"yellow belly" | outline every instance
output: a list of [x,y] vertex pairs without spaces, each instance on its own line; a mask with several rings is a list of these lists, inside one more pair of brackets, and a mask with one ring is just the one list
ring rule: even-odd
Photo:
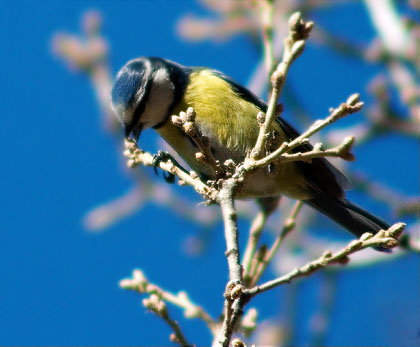
[[[242,161],[255,144],[258,134],[259,128],[256,117],[260,110],[253,104],[243,99],[234,93],[227,82],[205,70],[191,74],[189,84],[180,103],[173,109],[172,114],[177,114],[181,111],[185,111],[189,107],[193,107],[197,114],[195,122],[202,134],[208,137],[216,159],[223,163],[227,159],[232,159],[237,163]],[[284,194],[290,197],[303,200],[310,198],[310,192],[302,175],[293,162],[275,166],[274,173],[269,173],[267,169],[262,169],[253,173],[238,193],[238,198],[254,198]],[[213,179],[213,172],[206,166],[198,162],[195,158],[196,148],[181,130],[173,125],[169,117],[168,121],[162,126],[156,130],[194,170]],[[279,134],[278,143],[288,140],[277,123],[272,126]]]

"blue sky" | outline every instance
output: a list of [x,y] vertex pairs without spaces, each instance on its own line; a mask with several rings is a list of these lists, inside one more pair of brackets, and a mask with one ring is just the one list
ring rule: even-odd
[[[119,289],[117,281],[129,275],[134,268],[142,268],[150,280],[174,291],[184,289],[216,317],[222,306],[222,292],[228,278],[220,223],[204,257],[192,258],[181,251],[182,241],[193,233],[196,227],[167,210],[151,205],[103,233],[93,235],[83,228],[81,220],[88,210],[129,190],[133,183],[124,169],[115,142],[101,128],[99,113],[92,90],[84,76],[70,73],[62,63],[50,53],[51,36],[58,30],[77,32],[80,15],[92,7],[104,15],[104,33],[111,45],[111,61],[113,73],[129,59],[142,55],[162,56],[189,65],[202,65],[217,68],[245,85],[258,59],[257,53],[243,35],[223,43],[188,43],[179,39],[173,29],[177,21],[186,12],[206,14],[206,10],[192,1],[106,1],[93,3],[86,1],[19,1],[3,1],[0,7],[0,37],[3,47],[0,58],[2,69],[2,122],[0,137],[2,147],[0,263],[0,345],[168,345],[169,330],[164,323],[142,307],[139,295]],[[382,265],[344,272],[338,275],[338,306],[333,309],[331,327],[326,342],[331,345],[415,345],[419,340],[418,256],[411,255]],[[293,69],[289,79],[295,88],[307,88],[309,93],[303,93],[305,106],[318,117],[356,91],[368,98],[364,85],[379,69],[367,64],[361,66],[332,52],[310,45]],[[394,136],[380,138],[379,144],[357,147],[357,162],[350,164],[407,195],[418,194],[418,146],[415,140]],[[341,9],[315,14],[314,20],[366,44],[374,34],[361,5],[348,5]],[[299,306],[296,319],[300,330],[293,343],[297,345],[307,344],[308,311],[312,306],[322,273],[304,281],[299,289],[307,292]],[[283,289],[258,298],[255,304],[261,308],[261,317],[274,316],[282,304]],[[187,336],[199,345],[206,345],[211,338],[200,322],[190,321],[185,324]],[[370,201],[357,201],[383,215],[387,210]],[[165,233],[164,228],[176,224],[177,233]],[[175,308],[170,311],[182,323],[182,314]],[[342,84],[330,70],[339,71]],[[360,23],[354,26],[354,18],[360,19]]]

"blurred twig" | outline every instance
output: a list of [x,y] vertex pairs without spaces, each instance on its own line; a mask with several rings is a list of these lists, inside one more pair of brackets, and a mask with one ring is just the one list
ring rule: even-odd
[[203,320],[206,324],[210,331],[214,334],[216,333],[217,323],[202,307],[195,304],[191,301],[186,292],[181,291],[176,295],[164,290],[148,281],[141,270],[134,270],[131,278],[127,278],[120,281],[120,286],[125,289],[137,291],[142,294],[156,295],[159,299],[159,301],[166,301],[183,309],[186,318],[195,318]]

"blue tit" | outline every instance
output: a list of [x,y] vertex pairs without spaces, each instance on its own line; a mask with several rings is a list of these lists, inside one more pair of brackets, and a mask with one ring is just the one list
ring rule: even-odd
[[[203,177],[214,178],[214,173],[204,164],[196,160],[195,153],[199,151],[194,142],[179,128],[171,122],[170,116],[191,107],[196,111],[195,123],[201,134],[207,137],[214,157],[222,163],[231,158],[237,163],[242,161],[255,145],[259,131],[257,116],[258,112],[266,112],[268,106],[255,95],[220,72],[204,67],[187,67],[171,61],[159,58],[145,58],[141,57],[130,61],[118,72],[112,90],[112,107],[125,129],[125,137],[132,137],[137,140],[142,130],[152,128],[198,173]],[[321,158],[306,162],[298,161],[279,164],[255,171],[238,191],[236,198],[245,199],[273,198],[283,195],[303,201],[322,213],[358,237],[367,232],[375,233],[390,226],[387,223],[346,199],[344,190],[350,185],[348,179],[325,159]],[[272,132],[275,136],[275,146],[298,137],[298,132],[283,119],[278,117],[272,126]],[[295,151],[308,151],[313,147],[309,144],[297,147]]]

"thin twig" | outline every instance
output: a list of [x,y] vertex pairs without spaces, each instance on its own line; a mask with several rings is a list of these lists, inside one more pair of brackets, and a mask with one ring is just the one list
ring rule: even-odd
[[209,140],[206,136],[202,136],[199,131],[195,123],[196,114],[194,109],[191,107],[189,107],[186,112],[181,111],[179,116],[174,115],[171,119],[173,124],[183,129],[186,135],[190,137],[201,151],[196,153],[196,160],[208,166],[213,171],[216,178],[220,178],[224,176],[224,170],[221,166],[220,162],[214,158],[210,148]]
[[[282,156],[297,147],[308,142],[308,138],[321,130],[327,126],[341,118],[358,111],[362,108],[364,102],[359,102],[359,94],[353,94],[347,99],[346,103],[341,104],[338,108],[332,110],[330,115],[323,120],[318,120],[306,131],[296,138],[289,142],[285,142],[276,150],[260,160],[254,160],[247,158],[244,164],[243,169],[246,171],[251,171],[266,166],[274,160],[281,160]],[[301,160],[296,155],[293,159],[293,154],[292,156],[293,160]],[[346,146],[351,145],[349,142]],[[326,155],[320,154],[321,157]],[[317,157],[315,155],[311,158]]]
[[150,298],[143,299],[143,305],[148,309],[163,319],[172,329],[174,333],[170,335],[170,341],[177,343],[181,346],[193,346],[186,339],[178,323],[170,317],[166,305],[162,299],[162,298],[155,294],[151,294]]
[[191,301],[186,292],[181,291],[176,295],[168,291],[162,289],[156,285],[149,282],[141,270],[134,270],[131,278],[127,278],[120,281],[120,286],[125,289],[137,291],[142,294],[157,294],[161,300],[168,302],[183,309],[185,317],[191,319],[195,318],[203,320],[207,325],[212,334],[216,334],[218,326],[216,322],[202,307],[197,305]]
[[260,211],[254,219],[250,228],[249,236],[242,263],[244,270],[244,280],[246,284],[248,277],[249,279],[251,268],[252,260],[254,256],[256,249],[267,218],[267,214],[263,211]]
[[322,256],[315,260],[310,262],[299,268],[297,268],[285,275],[273,280],[267,282],[263,284],[244,291],[243,293],[252,297],[258,294],[276,287],[285,283],[289,283],[294,279],[299,277],[308,276],[317,271],[331,264],[337,263],[346,264],[349,260],[348,256],[351,254],[368,247],[379,247],[392,248],[398,246],[398,238],[406,225],[403,223],[396,223],[387,230],[380,230],[377,234],[365,233],[360,238],[349,243],[347,246],[333,254],[329,251],[326,251]]
[[251,287],[256,283],[254,279],[257,277],[257,272],[258,272],[260,268],[262,263],[264,263],[264,259],[266,258],[268,249],[266,244],[264,244],[259,247],[257,252],[255,254],[251,262],[252,265],[251,268],[249,275],[247,279],[247,287]]
[[312,159],[324,157],[337,157],[346,160],[350,161],[354,161],[355,159],[354,155],[350,152],[353,145],[355,141],[355,138],[351,136],[344,139],[341,144],[333,148],[325,150],[322,149],[322,144],[320,143],[314,146],[313,150],[306,152],[299,152],[290,154],[285,152],[278,161],[282,163],[299,160],[300,161],[311,162]]
[[273,22],[273,7],[270,0],[264,0],[257,3],[259,5],[261,13],[261,18],[262,30],[263,42],[264,54],[263,54],[265,61],[267,75],[271,74],[274,64],[273,41],[273,29],[274,31]]
[[276,112],[277,102],[285,82],[288,71],[294,60],[303,52],[305,45],[305,40],[308,36],[313,26],[312,22],[304,23],[299,12],[297,12],[291,16],[289,22],[289,35],[285,40],[285,47],[282,61],[278,65],[276,69],[271,76],[272,88],[271,94],[264,122],[260,124],[259,134],[254,148],[251,153],[251,158],[258,159],[262,157],[268,137],[269,130],[273,121],[277,116]]
[[266,254],[262,262],[260,262],[255,274],[252,279],[251,286],[255,286],[258,282],[265,271],[268,265],[270,264],[286,236],[294,229],[297,216],[303,205],[303,201],[296,201],[296,202],[289,216],[286,220],[282,229],[269,251]]
[[[209,187],[201,181],[197,175],[187,173],[186,170],[174,164],[175,160],[168,159],[159,162],[157,165],[163,170],[169,173],[176,175],[182,182],[191,186],[200,194],[210,201],[215,201],[217,193],[217,191]],[[154,159],[150,153],[140,150],[135,142],[131,140],[125,140],[126,151],[124,153],[129,159],[127,163],[128,167],[135,167],[141,163],[146,166],[155,166]]]

